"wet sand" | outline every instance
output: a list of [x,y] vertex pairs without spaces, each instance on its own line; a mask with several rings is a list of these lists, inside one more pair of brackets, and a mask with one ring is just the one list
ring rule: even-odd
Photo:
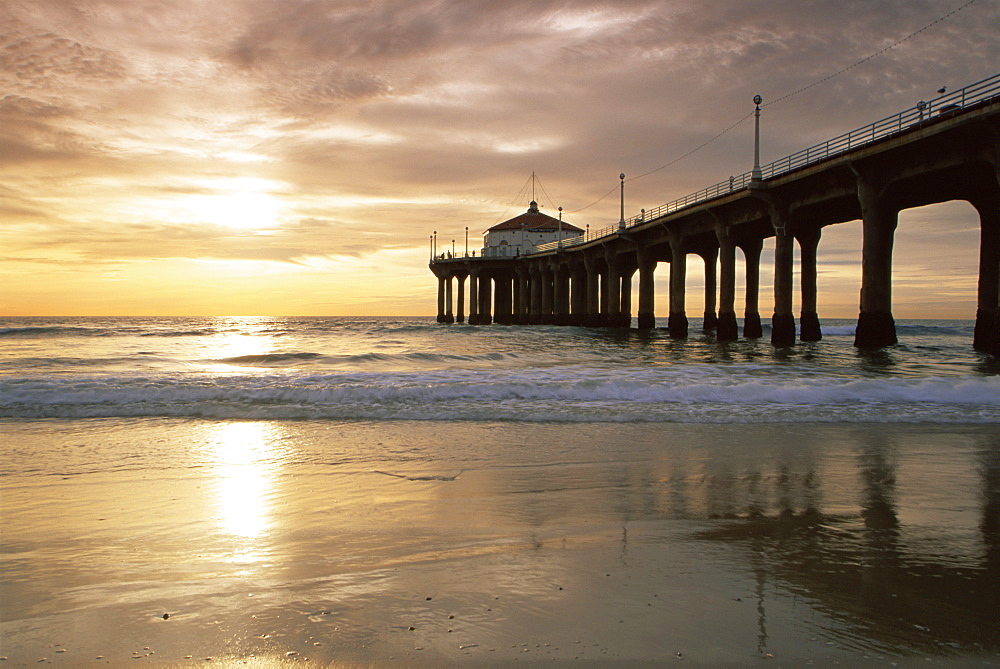
[[1000,436],[995,426],[790,424],[780,425],[247,422],[100,419],[0,422],[3,446],[0,647],[4,665],[284,665],[404,665],[561,663],[723,665],[896,665],[1000,666]]

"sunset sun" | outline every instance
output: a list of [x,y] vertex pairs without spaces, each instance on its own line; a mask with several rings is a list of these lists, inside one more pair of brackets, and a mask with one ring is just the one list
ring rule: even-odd
[[253,230],[273,227],[278,224],[283,208],[282,202],[276,197],[268,193],[249,190],[240,190],[233,192],[190,196],[183,204],[189,211],[191,219],[202,223],[241,229]]

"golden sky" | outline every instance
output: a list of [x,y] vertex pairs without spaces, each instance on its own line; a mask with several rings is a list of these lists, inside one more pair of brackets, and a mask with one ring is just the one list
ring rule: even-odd
[[[994,74],[1000,58],[1000,2],[980,0],[861,65],[770,107],[767,103],[848,67],[966,4],[967,0],[372,0],[3,0],[0,20],[0,315],[434,315],[437,283],[427,269],[430,234],[437,229],[439,245],[464,249],[465,226],[476,249],[486,228],[527,208],[518,193],[534,170],[545,190],[535,194],[547,214],[562,206],[570,223],[599,229],[618,221],[618,194],[589,206],[618,185],[618,174],[639,175],[668,164],[746,116],[756,92],[766,99],[761,123],[762,162],[768,162],[934,97],[943,84],[955,89]],[[979,218],[967,203],[950,203],[902,213],[894,256],[896,317],[974,317]],[[685,160],[626,184],[626,217],[690,193],[752,167],[752,124],[745,122]],[[860,271],[860,224],[827,227],[820,248],[820,316],[856,316]],[[700,316],[699,271],[690,268],[689,313]],[[770,314],[768,288],[761,295],[761,311]]]

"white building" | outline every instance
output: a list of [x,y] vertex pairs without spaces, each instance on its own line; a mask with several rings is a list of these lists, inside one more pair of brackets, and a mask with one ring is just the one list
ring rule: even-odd
[[582,229],[542,213],[538,209],[537,202],[531,201],[527,212],[489,228],[486,233],[483,255],[489,257],[512,257],[532,252],[538,245],[579,236],[585,233]]

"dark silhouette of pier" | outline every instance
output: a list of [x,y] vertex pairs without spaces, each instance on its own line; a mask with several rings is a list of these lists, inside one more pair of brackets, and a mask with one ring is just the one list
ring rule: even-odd
[[[743,337],[762,337],[758,297],[760,258],[765,238],[775,237],[774,294],[771,340],[775,346],[792,346],[796,340],[815,341],[822,337],[817,301],[817,251],[823,227],[861,219],[862,284],[855,346],[880,347],[897,343],[892,307],[892,249],[898,215],[901,210],[954,200],[968,201],[980,216],[979,278],[974,348],[1000,355],[1000,78],[999,74],[771,163],[722,182],[599,231],[536,247],[534,251],[514,257],[431,256],[430,269],[438,277],[438,322],[465,322],[465,286],[468,278],[468,323],[473,324],[503,323],[630,327],[633,314],[632,278],[639,272],[637,318],[640,330],[654,327],[654,273],[659,262],[670,263],[668,329],[671,337],[686,338],[685,287],[687,255],[699,255],[705,264],[704,329],[715,331],[720,342],[739,338],[736,312],[736,249],[741,249],[746,262]],[[798,327],[793,312],[794,244],[800,248],[801,308]]]

